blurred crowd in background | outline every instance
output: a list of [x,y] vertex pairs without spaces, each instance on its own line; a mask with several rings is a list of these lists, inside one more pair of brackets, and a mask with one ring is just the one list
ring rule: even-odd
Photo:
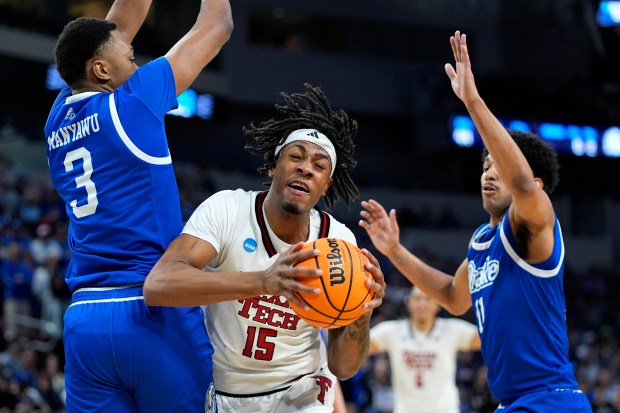
[[[7,154],[1,154],[0,159],[0,265],[2,304],[2,336],[0,340],[0,412],[62,412],[64,408],[63,375],[62,315],[71,300],[64,281],[64,271],[70,257],[66,243],[67,221],[63,206],[52,188],[46,173],[32,173],[16,168]],[[620,274],[609,269],[593,268],[585,273],[576,273],[567,268],[565,285],[571,356],[581,388],[589,397],[596,413],[620,412],[620,352],[617,333],[620,329],[620,303],[613,298],[620,289]],[[390,364],[385,355],[370,356],[356,376],[341,383],[350,413],[386,413],[392,411],[393,395],[390,383]],[[485,365],[479,353],[464,353],[459,356],[456,380],[460,390],[463,413],[480,413],[493,412],[498,403],[487,390]],[[373,314],[373,323],[407,316],[404,300],[409,290],[409,283],[385,260],[381,260],[388,287],[385,303]],[[185,219],[210,192],[208,181],[196,179],[204,174],[195,166],[184,164],[176,168]],[[451,273],[460,264],[428,251],[418,251],[429,263]],[[357,228],[357,217],[350,214],[339,217],[355,231],[360,245],[369,247],[370,243]],[[431,225],[420,221],[424,217],[417,216],[412,228]],[[473,322],[471,311],[463,317]]]
[[[247,0],[233,2],[236,32],[194,88],[215,95],[213,119],[166,119],[185,220],[207,196],[220,189],[251,188],[257,163],[243,152],[241,125],[269,117],[278,92],[299,90],[304,81],[323,86],[334,107],[343,107],[359,120],[356,179],[361,188],[403,194],[432,189],[454,198],[453,206],[431,207],[395,202],[403,233],[444,229],[474,230],[459,219],[464,206],[457,203],[463,193],[478,194],[479,169],[472,166],[479,160],[479,151],[456,148],[447,131],[448,119],[463,110],[447,83],[442,65],[451,59],[446,37],[457,28],[469,33],[480,86],[495,113],[520,118],[583,124],[617,125],[620,118],[620,26],[603,27],[595,23],[599,0],[511,0],[445,1],[385,0],[379,4],[373,0],[299,0],[295,2]],[[70,257],[67,245],[68,220],[62,203],[51,186],[45,163],[43,124],[57,91],[46,85],[56,35],[69,19],[82,15],[104,17],[113,0],[0,0],[0,165],[0,412],[64,412],[63,314],[72,299],[63,278]],[[561,217],[565,234],[610,240],[608,249],[592,256],[590,268],[566,266],[565,285],[570,351],[581,389],[588,395],[595,413],[620,413],[620,302],[617,298],[620,287],[620,227],[616,222],[620,186],[613,184],[618,158],[568,156],[562,156],[559,215],[569,209],[568,220]],[[153,10],[134,43],[140,59],[162,55],[193,21],[199,1],[154,1]],[[341,383],[350,413],[388,413],[393,408],[389,360],[383,355],[369,357],[356,376]],[[459,355],[457,377],[463,413],[493,413],[498,403],[488,392],[485,364],[478,352]],[[411,285],[378,253],[388,286],[383,305],[374,313],[372,323],[408,316],[403,301]],[[407,237],[403,242],[432,265],[452,274],[460,263]],[[357,212],[336,210],[334,214],[354,231],[360,245],[374,251],[364,232],[359,230]],[[16,132],[25,134],[26,145],[15,139]],[[462,317],[474,322],[471,311]]]

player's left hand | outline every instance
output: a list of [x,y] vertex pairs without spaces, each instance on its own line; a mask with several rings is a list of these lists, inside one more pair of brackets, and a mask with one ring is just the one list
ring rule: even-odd
[[468,51],[466,35],[456,31],[454,35],[450,37],[450,42],[454,57],[455,62],[454,67],[448,63],[445,66],[445,70],[451,82],[452,89],[458,98],[462,100],[465,105],[469,105],[475,101],[480,99],[475,83],[471,65],[470,57]]
[[366,282],[367,287],[374,292],[374,298],[368,302],[364,304],[367,313],[370,314],[374,308],[376,308],[380,306],[385,295],[386,284],[384,278],[384,276],[379,263],[372,253],[365,248],[361,248],[362,252],[368,257],[370,262],[366,264],[366,269],[373,275],[374,281],[368,280]]

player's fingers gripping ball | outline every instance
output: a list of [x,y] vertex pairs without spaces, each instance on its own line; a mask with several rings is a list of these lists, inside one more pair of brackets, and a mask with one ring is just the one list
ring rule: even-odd
[[358,247],[351,243],[341,239],[331,238],[322,238],[305,244],[302,250],[315,249],[320,251],[319,255],[310,259],[297,263],[296,266],[321,269],[323,275],[319,278],[314,278],[300,281],[311,287],[321,289],[321,294],[307,294],[297,291],[293,292],[300,300],[309,306],[309,310],[305,310],[289,302],[292,309],[303,319],[310,324],[322,328],[334,328],[348,325],[361,316],[365,311],[364,304],[373,299],[375,293],[366,286],[366,280],[373,280],[372,274],[366,270],[365,265],[369,260]]

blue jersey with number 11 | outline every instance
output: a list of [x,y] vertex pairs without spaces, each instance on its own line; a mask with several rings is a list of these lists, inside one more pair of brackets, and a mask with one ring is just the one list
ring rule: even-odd
[[52,108],[45,127],[47,153],[52,184],[65,202],[70,221],[68,241],[73,256],[65,279],[72,291],[82,287],[101,287],[140,284],[171,242],[182,230],[179,196],[164,128],[164,115],[177,106],[175,82],[171,68],[166,58],[159,58],[138,69],[123,85],[112,93],[88,92],[72,95],[69,87],[61,91]]
[[568,358],[568,342],[565,318],[565,302],[563,289],[564,247],[559,223],[556,218],[554,233],[554,247],[551,256],[542,263],[530,264],[519,256],[507,213],[501,223],[493,227],[487,224],[478,228],[473,237],[468,253],[469,286],[482,343],[482,354],[488,365],[488,380],[491,391],[503,404],[509,404],[521,396],[538,391],[560,389],[577,389],[572,365]]

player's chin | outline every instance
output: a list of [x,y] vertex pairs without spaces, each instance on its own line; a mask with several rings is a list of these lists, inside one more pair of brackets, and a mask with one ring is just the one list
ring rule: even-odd
[[287,212],[293,215],[301,215],[314,208],[317,203],[318,203],[318,199],[310,194],[306,194],[304,195],[297,195],[286,200],[283,204],[283,209]]
[[288,213],[294,215],[301,215],[303,211],[302,203],[293,201],[287,201],[282,204],[282,208]]

